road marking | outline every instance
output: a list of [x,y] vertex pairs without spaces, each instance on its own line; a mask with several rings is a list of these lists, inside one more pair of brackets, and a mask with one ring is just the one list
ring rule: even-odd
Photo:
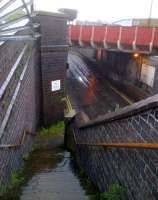
[[120,96],[127,102],[129,102],[127,103],[131,105],[135,102],[130,99],[125,95],[114,87],[108,82],[107,82],[110,88],[116,93]]

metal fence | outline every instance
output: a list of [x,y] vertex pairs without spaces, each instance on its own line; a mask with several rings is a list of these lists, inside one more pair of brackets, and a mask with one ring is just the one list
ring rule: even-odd
[[[35,30],[39,25],[35,23],[33,23],[33,1],[31,0],[11,0],[5,1],[7,0],[1,0],[0,3],[0,40],[1,42],[10,40],[19,41],[23,41],[34,40],[40,35],[36,33],[35,34]],[[19,34],[15,34],[19,31],[21,32]],[[26,33],[27,31],[27,35]]]
[[[73,130],[74,138],[76,145],[76,153],[81,166],[89,177],[99,188],[102,192],[106,191],[111,184],[118,183],[124,187],[125,191],[123,199],[135,200],[134,199],[140,200],[157,199],[158,175],[157,173],[158,161],[158,111],[157,102],[158,94],[154,97],[125,108],[117,113],[111,113],[101,117],[96,120],[83,123],[84,120],[80,117],[76,117],[68,123],[68,143],[70,138],[70,130]],[[81,120],[81,124],[77,119],[77,118]]]
[[38,121],[38,110],[37,106],[39,106],[38,102],[39,98],[38,83],[39,79],[38,50],[36,41],[39,35],[36,31],[36,29],[39,25],[33,22],[33,3],[31,0],[27,1],[23,0],[1,0],[0,3],[0,194],[6,191],[6,189],[10,182],[11,173],[16,173],[21,165],[23,155],[27,153],[30,149],[32,141],[32,133],[35,132]]

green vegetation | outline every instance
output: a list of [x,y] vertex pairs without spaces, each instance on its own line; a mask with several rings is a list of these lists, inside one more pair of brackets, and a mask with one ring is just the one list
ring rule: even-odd
[[24,174],[24,169],[22,168],[20,172],[18,174],[15,172],[11,173],[10,178],[10,183],[7,189],[4,192],[3,187],[0,192],[1,192],[0,199],[7,200],[12,200],[19,199],[21,192],[21,188],[26,182],[26,178]]
[[110,185],[108,191],[100,194],[100,200],[121,200],[122,198],[122,196],[124,192],[124,188],[117,183]]
[[78,176],[81,181],[81,184],[83,188],[85,188],[87,195],[88,193],[89,199],[90,200],[121,200],[123,195],[125,191],[125,189],[117,183],[115,183],[111,184],[106,192],[99,192],[99,188],[88,178],[84,171],[81,167],[78,160],[76,159],[75,155],[71,157],[72,162],[74,171],[77,176]]
[[14,173],[11,174],[10,187],[10,188],[14,188],[20,185],[24,182],[24,177],[22,177],[20,173],[18,176],[18,174],[14,172]]
[[75,155],[75,154],[72,153],[71,156],[71,161],[72,167],[74,171],[74,172],[78,177],[80,180],[80,182],[82,186],[85,190],[89,200],[100,200],[100,195],[99,190],[95,184],[89,179],[80,165],[80,164]]
[[30,159],[30,154],[25,154],[23,157],[23,161],[29,161]]
[[29,171],[30,165],[31,161],[32,163],[33,156],[33,152],[40,149],[40,152],[42,148],[46,149],[50,147],[52,148],[51,145],[54,141],[54,136],[61,137],[59,138],[63,137],[65,127],[63,121],[61,121],[57,123],[46,128],[42,127],[43,128],[39,129],[38,133],[35,139],[35,143],[33,146],[32,152],[31,152],[28,154],[23,155],[23,164],[21,168],[22,169],[18,171],[18,173],[15,172],[11,173],[10,178],[10,182],[8,187],[4,189],[3,186],[0,186],[0,199],[7,200],[18,200],[21,193],[21,189],[27,182],[32,173],[30,169]]
[[39,129],[36,137],[35,140],[32,150],[33,151],[35,151],[40,149],[44,149],[53,148],[53,145],[55,137],[62,138],[63,138],[65,128],[64,121],[60,121],[48,127],[43,127]]
[[59,135],[64,133],[64,127],[65,129],[64,122],[62,121],[58,122],[57,123],[50,126],[46,128],[42,127],[39,131],[39,136],[48,136]]

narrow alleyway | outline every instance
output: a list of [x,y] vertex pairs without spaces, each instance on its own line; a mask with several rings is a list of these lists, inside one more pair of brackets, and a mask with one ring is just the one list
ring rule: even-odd
[[22,189],[20,200],[93,200],[93,195],[88,195],[88,191],[84,187],[83,179],[78,175],[78,171],[76,169],[75,163],[70,153],[63,149],[63,138],[57,136],[51,143],[52,146],[44,149],[36,150],[32,153],[31,152],[31,157],[29,161],[27,161],[27,172],[30,178],[26,185]]

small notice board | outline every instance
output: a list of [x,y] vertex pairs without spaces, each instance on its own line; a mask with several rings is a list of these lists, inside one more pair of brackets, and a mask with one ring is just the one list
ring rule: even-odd
[[59,80],[53,80],[55,81],[51,81],[51,90],[52,92],[57,91],[61,89],[61,81]]
[[152,87],[153,87],[155,74],[155,68],[156,67],[145,64],[142,64],[141,75],[140,79],[141,79],[142,82]]

